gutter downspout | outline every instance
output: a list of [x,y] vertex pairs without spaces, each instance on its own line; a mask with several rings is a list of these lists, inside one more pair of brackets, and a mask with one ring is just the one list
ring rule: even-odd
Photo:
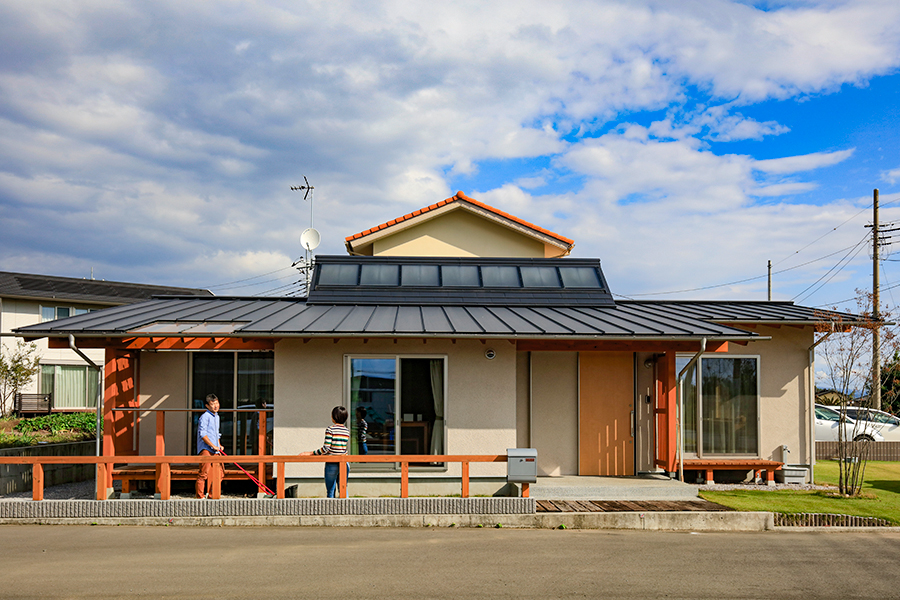
[[814,473],[816,457],[815,424],[815,348],[834,333],[834,325],[832,321],[830,331],[808,348],[809,356],[810,379],[809,386],[809,409],[810,413],[809,424],[810,454],[810,483],[814,485]]
[[[98,388],[96,418],[96,456],[101,456],[101,439],[102,403],[99,399],[103,389],[102,383]],[[85,354],[76,346],[75,339],[73,335],[69,333],[68,338],[70,349],[77,353],[80,357],[92,367],[98,370],[102,374],[102,369],[97,365]]]
[[684,482],[683,472],[684,452],[684,434],[683,413],[684,409],[683,400],[683,390],[684,376],[689,369],[696,363],[705,351],[707,343],[707,338],[702,338],[699,351],[695,354],[684,368],[678,373],[678,396],[679,404],[677,418],[678,448],[679,462],[679,481]]

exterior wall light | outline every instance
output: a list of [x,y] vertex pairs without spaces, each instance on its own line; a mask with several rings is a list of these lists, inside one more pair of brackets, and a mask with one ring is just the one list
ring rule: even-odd
[[485,357],[489,360],[491,360],[495,358],[496,354],[496,352],[492,349],[487,349],[485,352]]

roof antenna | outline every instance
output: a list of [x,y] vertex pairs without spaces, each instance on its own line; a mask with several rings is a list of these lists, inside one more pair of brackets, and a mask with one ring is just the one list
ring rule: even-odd
[[319,233],[313,226],[313,193],[314,187],[310,185],[306,176],[303,176],[304,180],[304,185],[289,187],[293,191],[304,191],[304,201],[309,200],[310,208],[310,226],[301,233],[300,242],[305,251],[305,256],[295,261],[292,265],[297,267],[302,277],[299,293],[304,296],[308,295],[310,286],[314,259],[311,253],[321,243],[321,237]]

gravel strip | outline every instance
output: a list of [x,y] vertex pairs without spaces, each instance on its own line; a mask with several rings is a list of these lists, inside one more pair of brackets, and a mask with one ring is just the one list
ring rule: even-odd
[[832,491],[837,490],[837,486],[832,486],[805,484],[783,484],[775,483],[774,485],[758,484],[703,484],[697,486],[700,491],[716,491],[739,490],[773,491],[782,490],[809,491]]

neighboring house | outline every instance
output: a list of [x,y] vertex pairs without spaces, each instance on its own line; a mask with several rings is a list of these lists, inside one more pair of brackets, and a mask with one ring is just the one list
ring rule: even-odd
[[[8,272],[0,272],[0,338],[0,345],[7,349],[16,345],[17,339],[10,333],[17,328],[89,313],[100,309],[143,301],[158,295],[187,295],[212,296],[209,291],[193,289]],[[37,340],[42,371],[27,388],[19,391],[25,393],[53,393],[54,411],[76,411],[95,408],[98,395],[99,372],[91,367],[75,352],[67,348],[48,348],[47,340]],[[86,354],[95,364],[103,365],[104,352],[97,350],[87,350]]]
[[[457,256],[445,256],[447,238],[439,234],[409,238],[408,215],[348,239],[352,252],[365,249],[351,243],[380,231],[383,247],[368,247],[374,256],[317,256],[308,298],[165,298],[19,329],[24,336],[49,337],[51,346],[61,346],[70,334],[84,347],[106,348],[105,452],[153,454],[155,420],[143,419],[136,435],[130,414],[112,408],[183,410],[195,406],[211,391],[221,398],[225,451],[241,453],[248,426],[232,408],[274,406],[274,455],[288,455],[320,447],[332,406],[342,404],[350,410],[352,427],[357,407],[367,409],[370,454],[503,454],[511,447],[537,448],[539,475],[621,476],[649,472],[677,473],[682,460],[723,461],[746,473],[748,461],[783,460],[782,446],[788,446],[793,464],[813,464],[813,347],[815,323],[831,316],[787,302],[615,301],[597,259],[566,258],[473,256],[501,212],[458,194],[444,202],[478,206],[485,223],[470,240],[455,231]],[[457,494],[460,466],[427,463],[412,468],[411,494]],[[396,494],[399,474],[392,466],[353,466],[351,495]],[[191,420],[182,411],[166,418],[166,454],[194,453]],[[472,494],[498,493],[504,486],[505,466],[496,464],[471,465]],[[292,464],[285,471],[289,484],[299,484],[301,496],[321,494],[321,465]],[[436,256],[395,256],[392,250],[425,237],[442,241]],[[700,357],[684,383],[683,455],[678,440],[678,374],[694,356]],[[558,241],[566,239],[506,215],[507,219]]]
[[816,392],[816,402],[820,404],[829,405],[839,405],[850,402],[853,398],[849,395],[835,390],[827,389],[818,389]]

